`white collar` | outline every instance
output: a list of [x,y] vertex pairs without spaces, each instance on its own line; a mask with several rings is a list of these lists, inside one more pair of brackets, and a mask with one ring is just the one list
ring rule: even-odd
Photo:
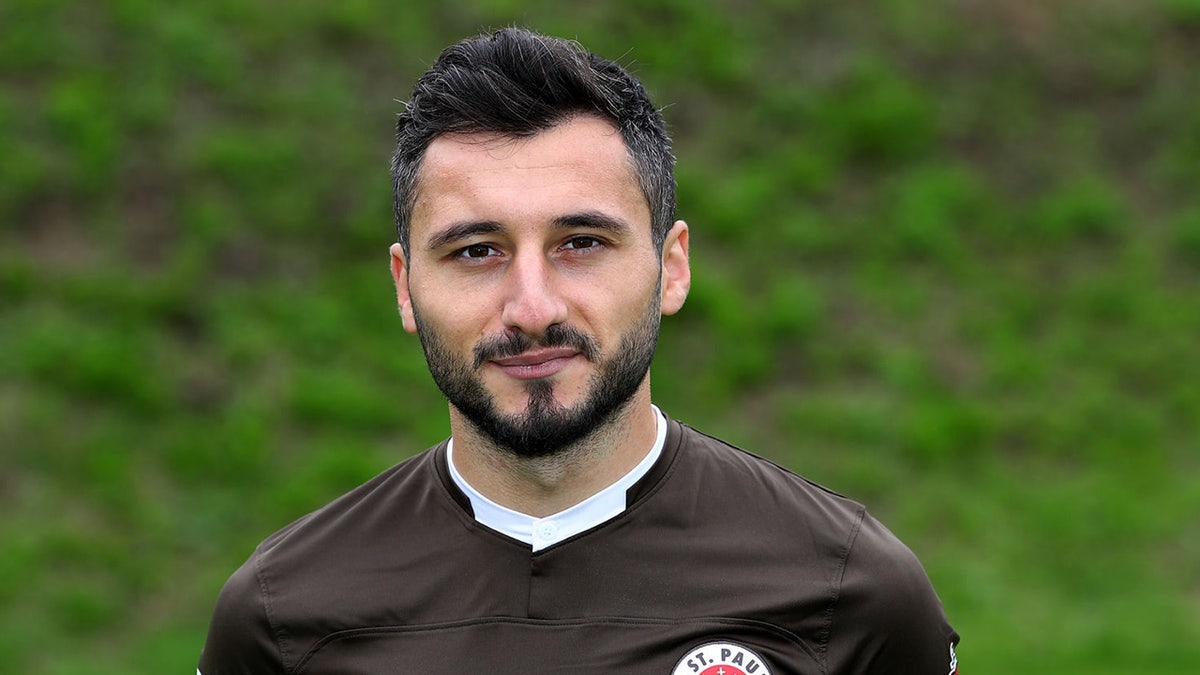
[[652,405],[656,418],[657,431],[655,441],[644,458],[631,470],[615,482],[583,501],[562,511],[544,518],[536,518],[499,505],[482,495],[461,476],[453,463],[453,437],[447,443],[447,462],[452,480],[470,501],[477,522],[498,532],[531,545],[533,551],[538,551],[599,525],[622,513],[626,507],[626,491],[648,473],[661,454],[665,443],[667,428],[665,417],[658,408]]

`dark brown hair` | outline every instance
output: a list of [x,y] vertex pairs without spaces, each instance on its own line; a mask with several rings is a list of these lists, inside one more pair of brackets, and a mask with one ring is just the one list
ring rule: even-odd
[[420,77],[398,120],[396,130],[397,146],[391,162],[394,211],[399,241],[408,255],[410,223],[421,162],[428,145],[441,134],[491,132],[517,137],[531,136],[578,114],[593,114],[611,122],[619,131],[633,161],[639,185],[649,204],[653,241],[660,247],[675,218],[674,158],[661,114],[650,102],[642,84],[617,63],[592,54],[573,41],[541,35],[522,28],[509,28],[468,38],[445,49],[431,68]]

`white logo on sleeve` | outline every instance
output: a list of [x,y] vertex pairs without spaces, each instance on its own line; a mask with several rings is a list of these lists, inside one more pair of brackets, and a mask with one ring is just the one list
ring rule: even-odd
[[735,643],[722,641],[709,643],[696,647],[683,656],[672,671],[672,675],[772,675],[763,658],[747,647]]
[[957,675],[958,671],[957,663],[957,659],[953,643],[949,645],[949,650],[950,660],[949,671],[949,675]]

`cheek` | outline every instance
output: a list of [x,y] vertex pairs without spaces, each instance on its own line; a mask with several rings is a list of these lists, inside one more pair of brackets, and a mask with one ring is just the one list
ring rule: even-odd
[[602,302],[593,303],[587,315],[593,329],[605,332],[611,344],[617,344],[625,333],[644,322],[648,312],[658,312],[658,286],[656,277],[648,283],[640,283],[635,286],[627,286],[608,293],[600,294]]
[[[459,316],[452,312],[440,311],[431,315],[422,315],[424,325],[429,329],[435,330],[446,344],[456,349],[464,347],[463,342],[473,342],[480,332],[473,322],[469,322],[463,317]],[[464,348],[468,348],[472,345],[468,344]]]
[[464,302],[462,297],[454,294],[430,293],[422,292],[418,289],[412,289],[412,309],[419,319],[421,327],[426,331],[434,332],[445,346],[457,351],[462,346],[460,343],[479,333],[478,322],[475,318],[479,316],[479,312]]

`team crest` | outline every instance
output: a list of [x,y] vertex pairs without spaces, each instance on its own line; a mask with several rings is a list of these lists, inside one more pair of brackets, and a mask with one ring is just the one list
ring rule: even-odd
[[771,675],[766,663],[757,653],[746,647],[736,643],[720,641],[704,644],[693,649],[683,656],[672,671],[672,675]]

